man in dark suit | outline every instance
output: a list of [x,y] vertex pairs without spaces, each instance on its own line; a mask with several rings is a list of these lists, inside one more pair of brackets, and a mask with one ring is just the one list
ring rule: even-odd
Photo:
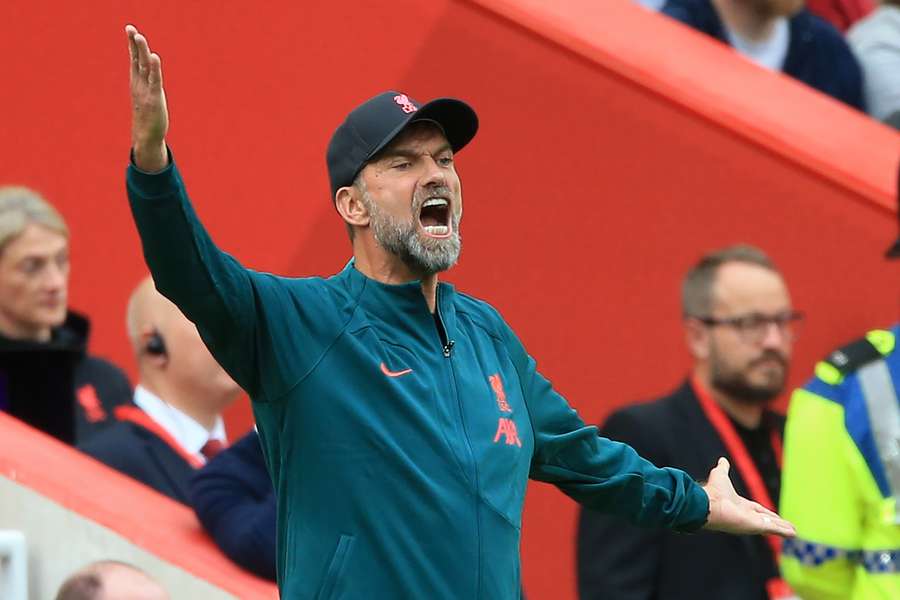
[[273,485],[266,468],[258,434],[254,429],[194,474],[190,488],[190,500],[199,520],[223,552],[238,565],[260,576],[274,581],[276,577],[276,503]]
[[134,397],[135,406],[121,407],[115,411],[119,421],[80,447],[85,453],[183,503],[188,503],[190,479],[194,472],[227,444],[221,413],[240,394],[240,389],[211,356],[193,324],[169,301],[156,291],[151,278],[146,278],[136,289],[129,302],[127,318],[128,329],[138,363],[140,378]]
[[[734,467],[730,472],[737,492],[772,508],[779,498],[781,438],[785,419],[766,408],[785,386],[798,312],[794,312],[783,278],[763,252],[748,246],[733,246],[705,256],[684,278],[682,297],[686,341],[695,361],[692,374],[674,393],[653,402],[625,408],[611,415],[603,428],[604,436],[627,443],[658,466],[676,466],[701,479],[720,456],[726,456]],[[760,600],[789,597],[790,592],[778,576],[775,541],[759,536],[731,536],[715,533],[680,535],[665,531],[639,529],[606,515],[583,511],[578,528],[578,580],[581,600],[696,600],[700,598],[736,600]]]

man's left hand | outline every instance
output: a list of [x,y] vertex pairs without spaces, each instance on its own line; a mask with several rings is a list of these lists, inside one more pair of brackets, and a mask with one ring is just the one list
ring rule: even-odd
[[709,514],[705,529],[737,534],[772,534],[784,537],[793,537],[796,533],[794,526],[772,511],[757,503],[742,497],[736,493],[728,474],[730,467],[728,461],[724,457],[719,459],[717,466],[711,471],[708,481],[703,487],[709,498]]

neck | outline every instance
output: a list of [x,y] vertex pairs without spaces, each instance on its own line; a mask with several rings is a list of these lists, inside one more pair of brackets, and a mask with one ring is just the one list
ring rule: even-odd
[[0,314],[0,335],[15,340],[38,342],[49,342],[52,336],[52,329],[48,326],[44,327],[21,324],[6,318],[1,312]]
[[694,372],[697,379],[712,397],[715,402],[735,421],[747,429],[756,429],[760,425],[764,409],[762,405],[740,401],[714,387],[712,384],[708,369],[703,366],[698,365]]
[[741,0],[712,0],[713,5],[726,27],[744,39],[754,42],[761,42],[770,38],[773,33],[777,18],[763,14],[758,10],[753,9],[752,3]]
[[140,385],[174,408],[185,414],[209,431],[213,429],[220,414],[217,410],[204,407],[209,406],[209,397],[197,398],[188,393],[174,389],[164,381],[149,381],[145,378],[141,378]]
[[430,312],[435,312],[438,277],[437,273],[424,274],[413,271],[398,257],[385,251],[379,247],[376,252],[370,251],[367,245],[361,244],[354,244],[354,262],[356,269],[369,278],[385,284],[394,285],[420,281],[422,292]]

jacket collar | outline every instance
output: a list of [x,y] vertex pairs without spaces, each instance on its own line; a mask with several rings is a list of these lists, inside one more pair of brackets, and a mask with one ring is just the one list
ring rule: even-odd
[[[370,319],[375,319],[390,327],[417,333],[427,330],[429,335],[436,330],[435,317],[429,310],[421,289],[421,281],[417,280],[401,284],[386,284],[370,278],[355,268],[355,262],[352,258],[337,277],[344,280],[352,296],[358,298],[359,305],[363,308]],[[456,289],[451,283],[439,282],[437,288],[436,309],[440,315],[449,336],[455,329],[456,316],[455,311]]]
[[86,351],[90,328],[90,323],[86,317],[73,311],[69,311],[65,321],[62,325],[52,330],[50,342],[37,342],[29,340],[17,340],[0,335],[0,351],[12,351],[16,352],[31,351],[48,351],[71,352],[83,355]]

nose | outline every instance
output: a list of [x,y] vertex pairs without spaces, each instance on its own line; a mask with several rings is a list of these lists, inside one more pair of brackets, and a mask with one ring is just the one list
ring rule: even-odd
[[55,291],[62,289],[66,286],[68,275],[68,268],[64,265],[60,265],[53,261],[50,261],[47,265],[44,274],[44,284],[47,289]]
[[444,168],[442,168],[432,156],[428,156],[425,161],[425,171],[423,179],[423,186],[440,187],[446,185],[446,176]]
[[790,337],[784,325],[782,325],[777,322],[767,322],[764,335],[762,339],[762,346],[765,348],[780,348],[790,343]]

